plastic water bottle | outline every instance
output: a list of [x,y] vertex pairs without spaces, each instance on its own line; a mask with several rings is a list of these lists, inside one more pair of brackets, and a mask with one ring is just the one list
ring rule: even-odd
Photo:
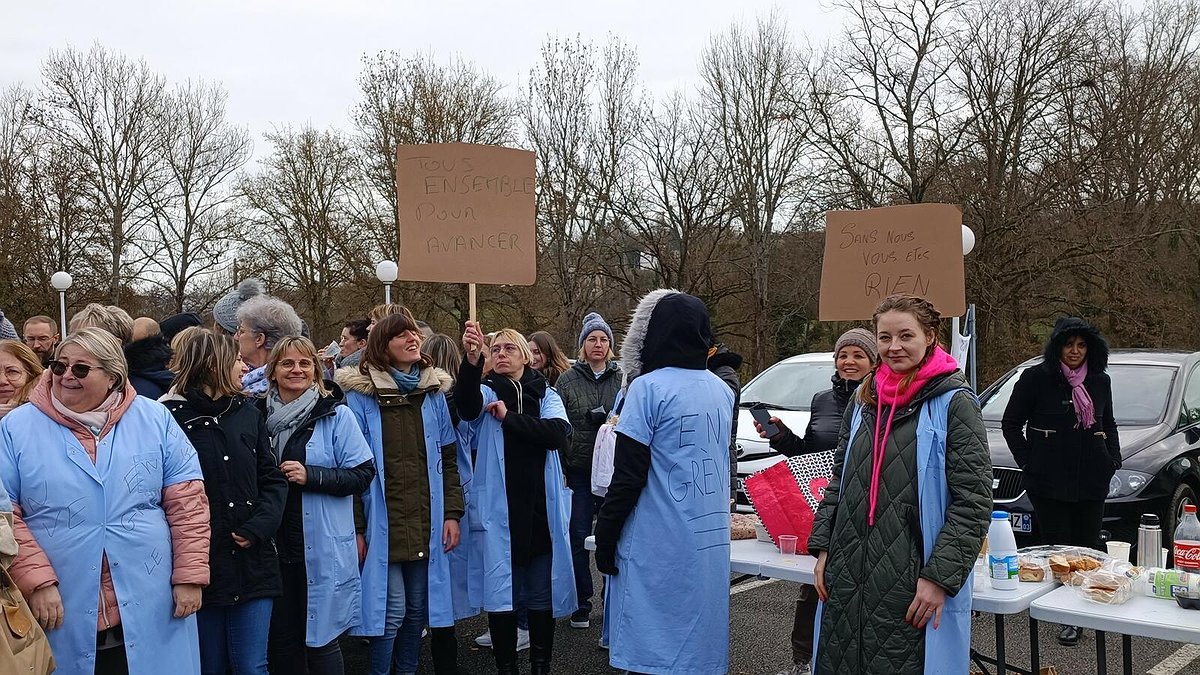
[[998,590],[1016,590],[1019,586],[1019,557],[1008,511],[993,511],[988,534],[989,547],[988,556],[989,575],[992,588]]

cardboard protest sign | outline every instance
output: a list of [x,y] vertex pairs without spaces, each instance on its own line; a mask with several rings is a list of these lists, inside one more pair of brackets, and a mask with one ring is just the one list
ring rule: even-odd
[[854,211],[831,211],[826,213],[826,235],[819,304],[819,319],[823,321],[849,321],[870,319],[878,303],[891,294],[913,294],[930,300],[942,316],[959,316],[966,312],[964,261],[962,250],[962,214],[957,206],[945,204],[915,204]]
[[396,184],[400,231],[399,279],[413,281],[529,285],[536,281],[535,177],[535,153],[527,151],[495,146],[464,144],[401,145],[397,152]]

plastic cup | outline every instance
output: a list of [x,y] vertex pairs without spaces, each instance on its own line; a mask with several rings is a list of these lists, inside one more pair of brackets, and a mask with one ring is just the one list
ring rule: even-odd
[[1120,561],[1129,562],[1130,556],[1131,544],[1126,542],[1112,541],[1106,542],[1108,555],[1112,558]]
[[787,555],[796,555],[798,537],[793,535],[780,535],[778,538],[778,545],[781,553]]
[[1159,566],[1164,568],[1167,566],[1168,554],[1168,548],[1161,548],[1161,551],[1159,561]]

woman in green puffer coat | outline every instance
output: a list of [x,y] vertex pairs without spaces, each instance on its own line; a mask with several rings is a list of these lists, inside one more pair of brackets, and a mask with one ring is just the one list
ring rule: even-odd
[[[814,584],[824,603],[819,620],[815,673],[888,673],[892,675],[967,671],[970,634],[970,575],[989,523],[991,506],[991,461],[979,407],[955,361],[936,343],[940,318],[930,302],[910,296],[893,296],[881,303],[873,316],[881,363],[859,388],[858,405],[846,410],[832,480],[817,515],[808,548],[818,555]],[[920,421],[923,408],[942,402],[946,411],[944,442],[919,441],[918,427],[933,423]],[[928,508],[940,498],[942,513]]]

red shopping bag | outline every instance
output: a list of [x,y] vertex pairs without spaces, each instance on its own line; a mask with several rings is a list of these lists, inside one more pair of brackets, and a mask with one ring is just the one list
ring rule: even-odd
[[832,452],[816,453],[789,458],[751,476],[745,480],[745,492],[768,534],[777,546],[779,535],[793,535],[797,537],[797,552],[806,554],[816,511],[832,478],[833,456]]

